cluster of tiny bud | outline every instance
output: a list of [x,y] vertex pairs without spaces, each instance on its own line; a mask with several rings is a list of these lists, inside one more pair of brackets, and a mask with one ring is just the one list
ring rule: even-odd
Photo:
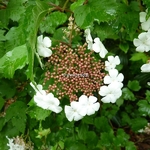
[[[68,26],[68,28],[63,30],[63,31],[67,38],[71,36],[73,39],[74,36],[72,32],[74,31],[77,35],[78,34],[80,33],[80,30],[76,24],[75,25],[74,19],[71,15],[68,20],[69,21]],[[64,38],[65,38],[65,37],[64,36]]]
[[[100,87],[103,83],[103,79],[105,75],[105,73],[103,73],[104,67],[104,63],[100,61],[96,61],[96,59],[91,55],[95,52],[89,51],[87,54],[86,50],[87,44],[82,45],[84,46],[78,46],[76,50],[75,48],[74,50],[66,45],[61,43],[61,44],[53,48],[52,47],[53,53],[53,55],[48,59],[46,73],[45,71],[44,85],[47,84],[50,79],[54,79],[54,83],[48,87],[48,91],[46,92],[50,92],[55,91],[59,99],[63,98],[64,96],[68,96],[70,100],[71,101],[78,100],[77,93],[81,92],[86,95],[88,96],[93,95],[93,92],[96,92]],[[49,70],[54,70],[52,71]]]

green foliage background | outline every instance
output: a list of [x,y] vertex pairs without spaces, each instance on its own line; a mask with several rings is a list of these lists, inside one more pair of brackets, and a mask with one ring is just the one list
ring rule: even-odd
[[[140,73],[140,68],[142,64],[146,63],[149,58],[149,53],[137,53],[133,44],[133,39],[137,37],[142,31],[140,26],[139,17],[139,12],[144,11],[148,8],[148,15],[150,15],[150,0],[65,0],[0,0],[0,150],[8,150],[6,136],[11,138],[21,134],[26,141],[32,141],[35,150],[100,150],[121,150],[122,147],[126,150],[137,150],[135,143],[130,138],[130,131],[136,133],[149,123],[150,109],[150,88],[147,83],[150,79],[150,73]],[[34,92],[29,83],[34,80],[38,83],[42,83],[42,76],[44,73],[35,54],[36,48],[36,40],[38,35],[42,34],[51,38],[54,46],[60,42],[71,43],[63,38],[63,33],[62,29],[67,29],[68,19],[71,15],[75,18],[75,22],[83,33],[86,28],[90,28],[93,37],[99,37],[103,42],[110,54],[119,56],[121,60],[121,64],[118,69],[125,75],[124,84],[122,96],[117,100],[116,104],[101,104],[100,110],[92,116],[88,116],[77,122],[70,122],[66,119],[64,111],[57,115],[47,110],[44,110],[36,106],[32,99]],[[71,45],[74,47],[85,42],[85,37],[76,35],[72,41]],[[44,63],[46,59],[40,59]],[[61,105],[64,106],[63,102]]]

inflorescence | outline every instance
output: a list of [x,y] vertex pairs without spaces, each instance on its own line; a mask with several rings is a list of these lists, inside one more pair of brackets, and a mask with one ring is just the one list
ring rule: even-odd
[[52,48],[53,54],[48,60],[46,67],[46,69],[44,81],[44,85],[50,82],[49,81],[49,80],[54,79],[53,84],[48,85],[48,91],[46,92],[55,92],[59,99],[63,98],[64,96],[68,96],[70,100],[71,101],[78,100],[78,98],[77,93],[82,92],[80,93],[90,96],[94,94],[92,93],[98,91],[101,85],[103,85],[103,79],[105,75],[103,71],[105,67],[103,62],[101,61],[97,61],[93,55],[94,51],[86,51],[87,47],[87,44],[82,45],[84,46],[79,46],[75,49],[73,49],[68,46],[64,44],[61,43],[57,46]]

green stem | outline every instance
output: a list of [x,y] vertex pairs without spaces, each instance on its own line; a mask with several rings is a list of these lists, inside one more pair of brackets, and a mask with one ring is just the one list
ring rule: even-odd
[[66,0],[66,1],[62,9],[62,11],[64,11],[66,7],[68,2],[70,1],[68,0]]

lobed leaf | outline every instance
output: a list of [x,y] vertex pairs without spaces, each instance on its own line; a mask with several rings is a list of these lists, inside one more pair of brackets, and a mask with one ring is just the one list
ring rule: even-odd
[[11,120],[13,127],[14,125],[15,131],[21,131],[19,132],[24,133],[26,125],[26,107],[25,103],[24,103],[20,101],[16,101],[16,102],[10,105],[6,111],[5,122],[10,122]]
[[61,25],[66,22],[67,19],[67,15],[65,13],[59,12],[52,12],[54,13],[50,13],[49,15],[45,17],[43,21],[42,21],[40,25],[40,29],[42,33],[45,32],[50,34],[54,34],[57,27]]
[[128,83],[128,87],[133,91],[138,91],[142,88],[141,87],[138,81],[136,80],[132,80],[134,81],[129,81]]
[[115,0],[111,0],[107,1],[103,0],[99,1],[95,0],[89,0],[87,4],[77,7],[74,11],[75,20],[78,26],[82,28],[86,28],[87,27],[92,26],[93,22],[95,21],[99,22],[103,22],[113,20],[116,15],[117,11],[117,7],[116,2]]

